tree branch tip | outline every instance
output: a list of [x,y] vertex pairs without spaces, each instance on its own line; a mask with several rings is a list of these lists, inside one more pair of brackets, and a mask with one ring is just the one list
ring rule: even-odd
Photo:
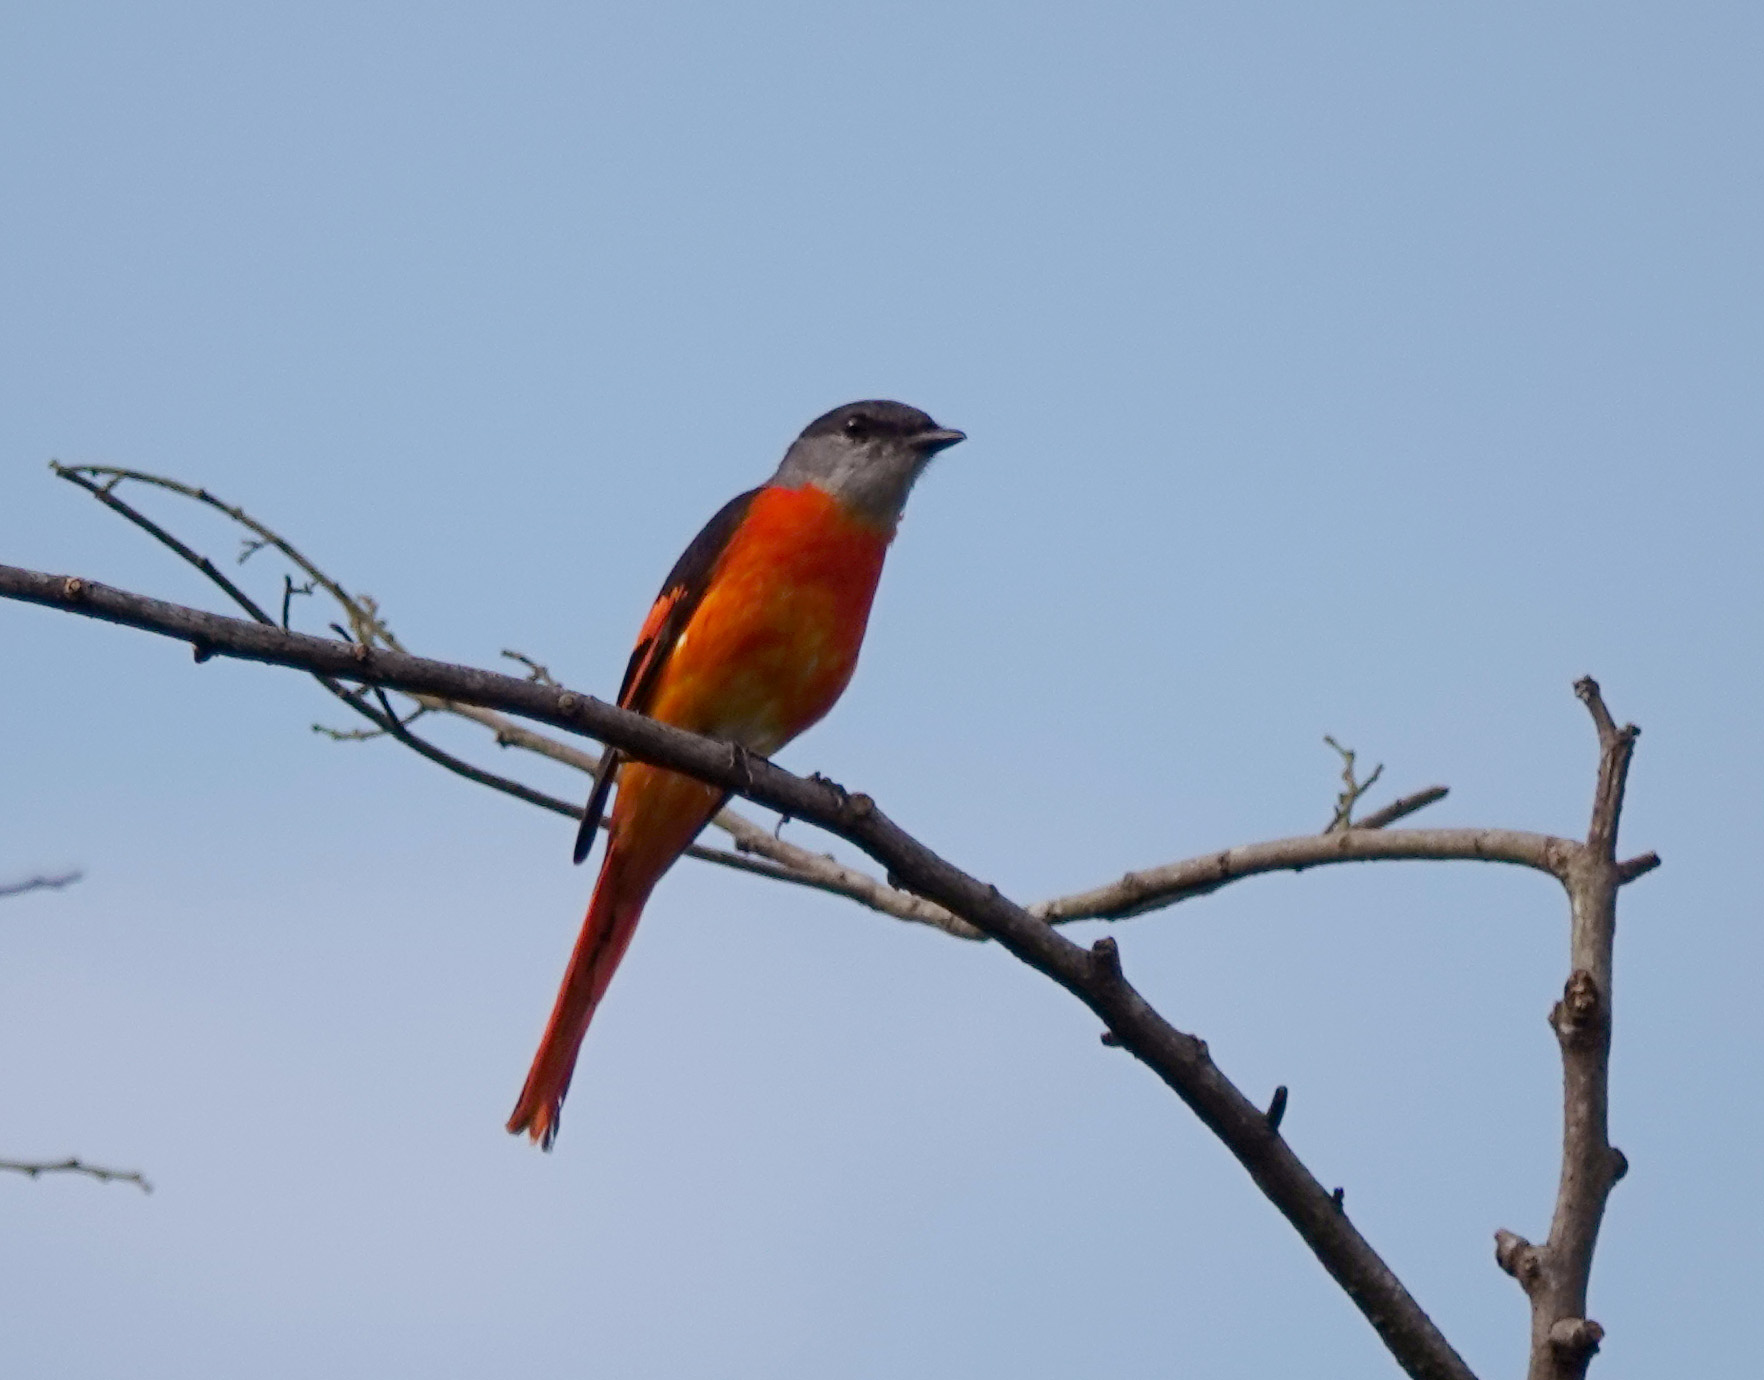
[[1582,677],[1574,683],[1574,692],[1586,707],[1594,722],[1601,744],[1605,746],[1618,739],[1632,740],[1640,731],[1633,725],[1626,725],[1622,730],[1618,728],[1603,699],[1599,683],[1589,675]]
[[1122,1048],[1122,1040],[1111,1030],[1104,1030],[1100,1036],[1100,1043],[1106,1047],[1113,1048]]
[[1355,824],[1356,829],[1376,829],[1385,827],[1418,811],[1446,797],[1449,793],[1449,788],[1443,785],[1435,785],[1412,793],[1399,799],[1369,815]]
[[1277,1133],[1284,1117],[1288,1101],[1288,1089],[1286,1085],[1279,1085],[1275,1090],[1270,1103],[1265,1113],[1265,1119],[1270,1132]]
[[1658,868],[1662,861],[1656,852],[1651,851],[1618,864],[1617,871],[1617,880],[1619,885],[1625,885]]
[[1345,1213],[1345,1187],[1338,1186],[1332,1191],[1331,1198],[1336,1211]]
[[140,1171],[124,1171],[86,1163],[76,1157],[71,1156],[62,1161],[22,1161],[0,1160],[0,1169],[20,1173],[33,1180],[50,1173],[71,1173],[85,1176],[101,1182],[121,1182],[135,1184],[145,1194],[151,1195],[153,1187]]
[[1630,1166],[1626,1155],[1614,1145],[1610,1148],[1611,1162],[1611,1183],[1614,1185],[1625,1177],[1629,1171]]

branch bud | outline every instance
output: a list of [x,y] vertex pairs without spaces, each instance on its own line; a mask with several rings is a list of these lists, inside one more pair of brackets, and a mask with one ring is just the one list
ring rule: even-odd
[[1526,1239],[1502,1228],[1495,1233],[1495,1257],[1500,1268],[1518,1281],[1528,1291],[1541,1275],[1541,1263],[1537,1249]]
[[1563,1358],[1574,1363],[1581,1363],[1598,1351],[1605,1330],[1596,1321],[1582,1318],[1561,1318],[1552,1324],[1548,1334],[1551,1347]]
[[1120,982],[1123,977],[1118,946],[1113,937],[1106,936],[1096,940],[1091,946],[1090,953],[1092,972],[1098,979],[1107,982]]

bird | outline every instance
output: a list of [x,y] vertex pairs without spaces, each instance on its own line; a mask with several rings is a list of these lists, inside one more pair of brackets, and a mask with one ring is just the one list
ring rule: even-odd
[[[619,690],[618,705],[686,730],[715,737],[767,758],[828,713],[853,676],[885,557],[912,489],[935,455],[967,437],[900,401],[868,400],[838,406],[807,425],[767,482],[730,500],[708,522],[676,562],[644,620]],[[729,797],[724,789],[626,757],[610,747],[601,759],[575,843],[574,862],[587,859],[606,815],[608,840],[587,912],[534,1060],[506,1129],[550,1150],[557,1137],[563,1104],[587,1029],[628,946],[653,887]]]

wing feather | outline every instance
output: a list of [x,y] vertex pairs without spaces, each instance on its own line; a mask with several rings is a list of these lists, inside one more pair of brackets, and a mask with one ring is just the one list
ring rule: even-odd
[[[715,514],[684,551],[669,574],[647,616],[627,667],[618,698],[619,707],[646,713],[672,651],[703,597],[725,552],[760,489],[755,489],[736,496]],[[623,756],[611,747],[604,753],[573,849],[573,861],[579,864],[589,856]]]

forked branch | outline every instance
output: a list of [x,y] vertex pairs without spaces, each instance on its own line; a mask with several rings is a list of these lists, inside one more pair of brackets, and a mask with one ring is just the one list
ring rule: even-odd
[[[1611,949],[1617,888],[1659,864],[1653,853],[1618,863],[1614,843],[1635,729],[1614,727],[1592,681],[1576,686],[1600,729],[1601,762],[1591,829],[1584,842],[1507,830],[1395,830],[1380,827],[1445,794],[1440,787],[1408,797],[1354,825],[1344,816],[1330,832],[1238,848],[1130,875],[1104,888],[1026,910],[934,854],[885,818],[870,799],[819,778],[801,779],[765,761],[550,684],[414,657],[397,648],[370,602],[353,639],[334,640],[290,632],[251,606],[258,621],[248,624],[81,580],[0,566],[0,594],[185,640],[200,661],[221,655],[303,669],[393,737],[413,737],[382,694],[393,690],[484,722],[499,739],[567,760],[581,751],[516,724],[511,714],[602,740],[635,758],[688,774],[848,840],[885,868],[896,905],[876,904],[862,890],[885,885],[854,871],[825,886],[895,913],[924,906],[910,917],[991,939],[1077,996],[1103,1021],[1106,1042],[1126,1048],[1161,1077],[1222,1140],[1365,1315],[1409,1375],[1470,1380],[1469,1370],[1348,1219],[1339,1190],[1330,1194],[1304,1167],[1279,1133],[1284,1097],[1266,1111],[1249,1102],[1211,1061],[1206,1043],[1173,1027],[1129,984],[1112,938],[1083,949],[1054,930],[1054,921],[1128,915],[1207,893],[1241,877],[1339,862],[1397,858],[1499,861],[1547,872],[1563,883],[1573,900],[1572,976],[1552,1019],[1564,1055],[1566,1114],[1562,1184],[1550,1238],[1541,1248],[1503,1231],[1496,1258],[1524,1284],[1533,1306],[1533,1380],[1579,1380],[1603,1332],[1584,1316],[1586,1283],[1605,1197],[1625,1166],[1605,1137]],[[744,817],[732,834],[764,855],[782,843]],[[814,854],[777,865],[798,883]],[[573,813],[568,804],[543,797],[534,803]],[[500,790],[520,785],[480,773]]]
[[1659,864],[1653,853],[1621,863],[1616,859],[1616,842],[1628,770],[1639,729],[1615,724],[1596,683],[1588,676],[1574,686],[1593,719],[1599,745],[1599,764],[1587,839],[1574,848],[1561,878],[1570,898],[1570,974],[1549,1018],[1559,1046],[1563,1067],[1564,1105],[1563,1151],[1557,1199],[1547,1240],[1538,1246],[1505,1229],[1496,1234],[1496,1261],[1523,1287],[1531,1306],[1530,1380],[1581,1380],[1604,1335],[1603,1327],[1585,1315],[1592,1262],[1608,1194],[1627,1171],[1627,1161],[1608,1139],[1609,1062],[1612,1027],[1612,981],[1617,892],[1621,886]]
[[157,601],[80,579],[0,566],[0,595],[177,638],[191,645],[199,659],[227,656],[285,666],[337,680],[482,706],[598,738],[635,758],[694,776],[797,819],[808,821],[856,845],[902,884],[987,935],[1084,1002],[1118,1043],[1154,1071],[1224,1143],[1366,1317],[1406,1372],[1420,1380],[1473,1380],[1472,1373],[1352,1222],[1338,1201],[1304,1166],[1264,1110],[1245,1097],[1213,1062],[1205,1042],[1176,1028],[1152,1007],[1126,978],[1112,940],[1091,950],[1078,945],[986,884],[953,866],[888,820],[871,799],[821,779],[802,779],[761,758],[732,753],[726,743],[693,735],[571,691],[355,642],[318,638]]

